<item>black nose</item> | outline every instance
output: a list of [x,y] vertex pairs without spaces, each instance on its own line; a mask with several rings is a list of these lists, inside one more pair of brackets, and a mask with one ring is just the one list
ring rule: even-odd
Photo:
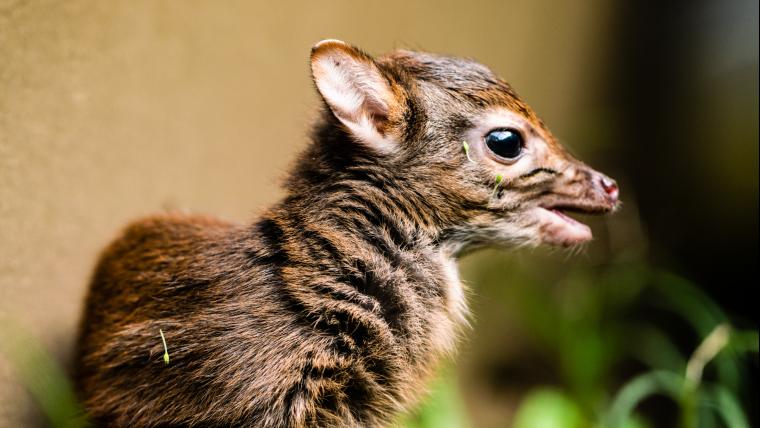
[[619,193],[619,189],[616,182],[612,179],[601,174],[598,179],[600,185],[610,202],[615,203],[618,201]]

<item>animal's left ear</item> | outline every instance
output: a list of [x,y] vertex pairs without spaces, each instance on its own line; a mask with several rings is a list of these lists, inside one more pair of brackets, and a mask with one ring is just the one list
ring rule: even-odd
[[313,78],[322,97],[334,114],[350,131],[356,139],[378,151],[388,153],[396,146],[387,133],[390,116],[398,109],[399,103],[389,79],[385,76],[372,57],[356,48],[338,40],[324,40],[313,47],[311,55],[311,66]]

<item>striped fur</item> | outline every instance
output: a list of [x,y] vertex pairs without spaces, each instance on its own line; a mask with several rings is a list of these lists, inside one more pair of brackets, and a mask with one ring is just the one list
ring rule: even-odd
[[[100,426],[259,426],[263,427],[352,426],[383,426],[420,399],[426,383],[441,357],[454,351],[456,337],[467,322],[466,302],[454,261],[462,252],[482,246],[540,242],[540,223],[526,213],[542,200],[585,197],[593,207],[596,200],[586,167],[568,155],[512,89],[483,66],[473,61],[402,51],[375,60],[355,48],[344,45],[338,47],[377,68],[394,98],[377,123],[377,133],[395,146],[380,152],[351,133],[327,106],[314,129],[312,143],[294,166],[285,198],[248,226],[235,225],[204,217],[168,214],[136,221],[104,251],[92,280],[78,343],[76,383],[89,415]],[[475,147],[476,162],[469,162],[462,150],[462,140],[494,109],[506,109],[532,126],[546,149],[529,167],[512,171],[495,169]],[[165,333],[171,363],[165,366],[159,328]],[[505,172],[507,183],[493,192],[495,171]]]

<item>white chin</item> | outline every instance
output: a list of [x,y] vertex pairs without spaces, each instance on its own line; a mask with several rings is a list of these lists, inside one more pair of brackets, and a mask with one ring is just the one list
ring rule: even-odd
[[573,219],[561,212],[556,210],[538,207],[535,212],[539,222],[539,230],[542,242],[552,245],[563,246],[571,246],[581,244],[589,241],[593,238],[591,230],[588,226]]

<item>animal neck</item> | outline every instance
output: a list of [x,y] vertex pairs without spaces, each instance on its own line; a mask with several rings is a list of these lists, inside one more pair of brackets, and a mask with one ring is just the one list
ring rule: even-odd
[[[284,203],[284,208],[307,215],[310,221],[325,223],[339,223],[346,233],[365,236],[382,235],[388,239],[382,239],[401,249],[412,249],[436,242],[445,222],[441,210],[428,203],[433,200],[429,189],[421,188],[413,177],[404,177],[403,165],[386,165],[374,158],[372,154],[364,153],[360,149],[347,153],[345,149],[322,147],[316,146],[306,153],[294,170],[288,183],[290,193]],[[324,155],[325,151],[344,153],[340,155]],[[334,142],[325,144],[339,144]]]
[[[455,260],[447,246],[441,246],[437,239],[441,229],[435,226],[434,218],[425,208],[414,203],[413,195],[385,178],[380,168],[365,167],[347,170],[327,185],[314,185],[312,194],[292,194],[262,217],[255,227],[263,245],[260,251],[262,260],[282,266],[283,282],[293,284],[310,284],[311,291],[347,300],[375,314],[394,331],[405,337],[431,337],[432,331],[413,331],[422,328],[419,323],[409,323],[410,314],[425,315],[437,307],[437,313],[446,319],[445,324],[464,320],[464,303]],[[441,335],[447,338],[436,340],[447,344],[434,347],[447,348],[454,337],[450,334]]]
[[329,184],[313,186],[310,194],[292,194],[272,211],[272,217],[290,226],[289,231],[305,245],[322,246],[328,262],[343,262],[360,258],[370,260],[382,258],[394,269],[405,267],[403,262],[406,257],[416,258],[424,254],[437,254],[441,252],[438,239],[442,229],[437,226],[435,217],[429,207],[419,203],[422,197],[409,188],[405,188],[387,176],[383,168],[368,164],[349,168],[334,175]]

